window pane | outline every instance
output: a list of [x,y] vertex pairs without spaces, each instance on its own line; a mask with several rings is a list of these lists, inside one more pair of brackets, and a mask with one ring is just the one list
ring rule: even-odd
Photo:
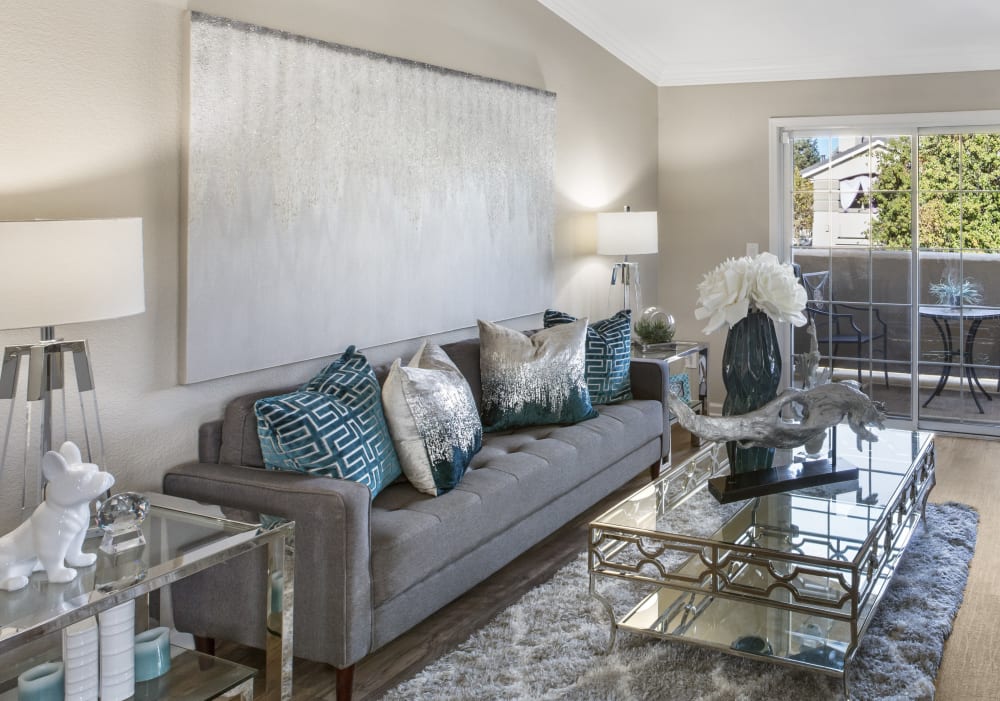
[[871,241],[873,245],[893,250],[910,250],[912,236],[911,231],[911,192],[898,192],[876,191],[872,193]]
[[960,198],[956,191],[920,191],[919,224],[920,248],[925,249],[954,250],[961,248],[961,238],[960,223],[961,219]]
[[961,149],[961,188],[965,190],[1000,190],[1000,133],[963,134]]
[[872,294],[872,302],[906,304],[910,302],[911,261],[912,255],[911,250],[888,250],[876,248],[872,250],[871,266]]
[[907,136],[879,136],[872,139],[872,168],[873,182],[872,186],[873,190],[896,191],[902,191],[911,189],[911,138]]
[[870,297],[870,284],[871,278],[870,247],[838,247],[832,251],[831,260],[830,300],[838,302],[867,303]]
[[982,250],[1000,250],[1000,193],[991,192],[964,192],[961,196],[961,216],[962,242],[963,248]]
[[960,187],[961,136],[952,134],[923,135],[919,139],[919,185],[922,192],[955,190]]

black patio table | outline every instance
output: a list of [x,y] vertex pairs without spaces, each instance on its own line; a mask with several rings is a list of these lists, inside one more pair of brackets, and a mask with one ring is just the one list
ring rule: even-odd
[[[985,413],[976,391],[976,386],[988,402],[992,399],[979,380],[973,361],[973,346],[980,326],[983,321],[1000,318],[1000,308],[995,307],[922,305],[918,308],[920,316],[931,319],[940,333],[944,348],[944,359],[938,383],[935,389],[923,405],[925,409],[931,401],[941,393],[951,374],[951,361],[957,357],[961,357],[964,363],[966,377],[970,393],[980,413]],[[965,320],[969,322],[965,337],[964,346],[960,351],[956,344],[956,340],[951,331],[951,322]]]

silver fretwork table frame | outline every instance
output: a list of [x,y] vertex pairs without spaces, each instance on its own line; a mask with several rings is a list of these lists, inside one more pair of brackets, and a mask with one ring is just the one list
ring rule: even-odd
[[[719,507],[717,531],[696,532],[704,524],[691,524],[682,530],[671,512],[703,488],[708,477],[728,471],[724,448],[712,444],[598,517],[590,524],[589,545],[590,593],[604,604],[611,618],[610,651],[618,629],[714,648],[727,653],[813,670],[840,678],[850,699],[849,672],[858,646],[919,522],[924,519],[927,499],[936,482],[933,433],[882,430],[879,442],[857,445],[850,430],[838,431],[838,459],[860,469],[858,481],[757,498]],[[653,591],[628,611],[617,612],[599,587],[612,579],[626,580]]]

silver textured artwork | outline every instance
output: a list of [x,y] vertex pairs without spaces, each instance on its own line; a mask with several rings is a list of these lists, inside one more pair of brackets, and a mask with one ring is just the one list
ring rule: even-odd
[[[877,436],[867,429],[868,425],[884,428],[882,410],[850,381],[819,385],[807,390],[788,389],[773,400],[756,410],[742,415],[726,417],[709,417],[695,414],[687,404],[670,392],[668,396],[669,409],[677,416],[682,427],[706,440],[718,442],[739,441],[743,447],[797,448],[844,419],[860,440],[877,441]],[[794,420],[782,419],[783,412],[800,417]]]
[[194,382],[333,354],[348,345],[371,346],[472,326],[477,318],[507,319],[539,312],[550,302],[553,271],[555,94],[192,12],[190,38],[185,337],[181,381]]

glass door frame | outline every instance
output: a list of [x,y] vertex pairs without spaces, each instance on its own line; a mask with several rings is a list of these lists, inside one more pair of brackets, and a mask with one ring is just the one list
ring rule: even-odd
[[[911,147],[911,207],[910,342],[913,349],[910,360],[911,377],[919,378],[920,350],[920,328],[919,307],[920,294],[919,187],[918,158],[919,137],[926,134],[990,130],[1000,132],[1000,110],[796,117],[776,117],[768,119],[769,157],[769,250],[785,262],[790,261],[794,234],[793,211],[786,194],[792,192],[791,137],[809,136],[811,132],[823,136],[842,134],[875,133],[909,136]],[[997,431],[988,431],[986,426],[936,421],[920,417],[919,384],[919,379],[910,385],[910,419],[890,419],[886,424],[898,428],[931,430],[980,436],[995,436]],[[791,335],[791,330],[779,335],[782,357],[790,359]],[[782,386],[791,386],[791,362],[784,362],[782,369]]]

